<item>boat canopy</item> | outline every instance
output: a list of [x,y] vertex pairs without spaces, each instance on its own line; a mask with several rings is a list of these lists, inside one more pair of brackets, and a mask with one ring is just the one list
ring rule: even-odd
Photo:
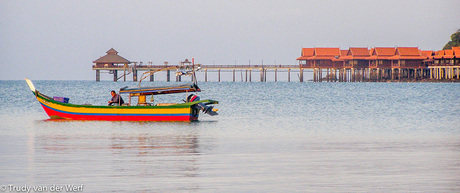
[[194,92],[199,92],[202,90],[195,84],[185,84],[181,85],[161,86],[141,87],[134,88],[130,88],[124,87],[126,88],[121,88],[119,92],[121,94],[130,94],[131,96],[136,95],[150,95],[169,94],[173,93]]

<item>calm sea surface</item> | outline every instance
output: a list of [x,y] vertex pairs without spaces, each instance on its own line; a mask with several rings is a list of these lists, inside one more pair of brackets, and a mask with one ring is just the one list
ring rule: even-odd
[[[460,84],[446,83],[287,83],[278,82],[254,83],[209,82],[199,84],[203,91],[199,97],[219,100],[219,116],[211,117],[201,113],[199,122],[186,123],[129,122],[81,121],[51,121],[47,116],[26,85],[25,81],[0,81],[0,191],[7,192],[22,186],[48,188],[48,193],[53,187],[69,185],[83,188],[84,192],[420,192],[460,192]],[[68,96],[71,103],[82,104],[105,105],[110,97],[109,90],[117,90],[124,86],[137,86],[132,82],[56,81],[34,81],[36,89],[50,96]],[[155,97],[155,102],[178,102],[185,98],[186,94]],[[167,84],[162,81],[154,84]]]

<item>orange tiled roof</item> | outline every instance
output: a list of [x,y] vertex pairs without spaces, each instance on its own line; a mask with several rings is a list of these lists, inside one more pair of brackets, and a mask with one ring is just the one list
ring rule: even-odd
[[341,56],[341,52],[339,48],[303,48],[302,51],[302,56],[296,59],[299,60],[328,60],[337,59]]
[[340,49],[338,48],[314,48],[314,55],[317,56],[330,56],[328,57],[340,56],[341,52],[340,54]]
[[370,56],[368,48],[349,48],[349,52],[348,55],[359,56]]
[[400,47],[396,48],[396,54],[393,56],[388,58],[391,60],[399,60],[403,59],[418,60],[426,59],[426,57],[423,57],[421,54],[420,50],[416,47]]
[[428,51],[422,51],[415,47],[377,47],[369,49],[367,48],[350,48],[347,50],[341,50],[338,48],[330,48],[318,47],[316,48],[302,48],[302,56],[296,59],[299,60],[327,60],[338,61],[354,59],[379,60],[377,59],[398,60],[402,59],[423,60],[437,58],[451,58],[455,57],[460,56],[460,47],[453,47],[452,50]]
[[434,53],[433,51],[429,50],[422,50],[421,53],[421,55],[427,58],[432,58],[432,57]]
[[309,58],[308,56],[302,56],[300,57],[299,57],[295,60],[305,60]]
[[434,56],[433,57],[433,58],[438,59],[450,59],[454,58],[454,50],[441,50]]
[[372,53],[372,55],[383,56],[391,56],[395,55],[396,49],[397,48],[391,47],[375,47],[374,49],[374,53]]
[[370,56],[370,54],[368,48],[349,48],[348,53],[347,51],[347,56],[340,57],[343,59],[346,60],[361,59],[363,60]]
[[310,57],[306,60],[337,60],[341,57],[327,56],[312,56],[314,57]]
[[396,53],[402,56],[419,56],[421,55],[420,50],[416,47],[399,47],[396,49]]
[[391,47],[374,47],[370,53],[371,56],[366,58],[368,60],[388,60],[388,58],[395,55],[396,49],[397,48]]
[[313,56],[314,54],[314,48],[303,48],[302,51],[302,56]]
[[314,48],[302,48],[302,52],[301,54],[302,56],[296,59],[299,60],[305,60],[309,57],[312,57],[314,54]]
[[454,54],[457,58],[460,57],[460,47],[452,47],[452,49],[454,52]]

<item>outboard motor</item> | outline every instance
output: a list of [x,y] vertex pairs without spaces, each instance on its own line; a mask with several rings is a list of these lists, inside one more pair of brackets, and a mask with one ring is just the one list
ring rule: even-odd
[[[199,103],[192,106],[192,107],[198,110],[203,110],[201,111],[211,116],[214,116],[219,114],[213,110],[213,106],[206,106],[208,105],[201,103]],[[200,99],[200,97],[195,95],[196,94],[191,94],[187,97],[187,101],[185,102],[190,102],[199,101]]]

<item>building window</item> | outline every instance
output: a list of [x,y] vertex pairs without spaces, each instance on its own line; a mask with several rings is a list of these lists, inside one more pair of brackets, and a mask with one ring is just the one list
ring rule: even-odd
[[405,60],[401,60],[401,65],[405,65]]

